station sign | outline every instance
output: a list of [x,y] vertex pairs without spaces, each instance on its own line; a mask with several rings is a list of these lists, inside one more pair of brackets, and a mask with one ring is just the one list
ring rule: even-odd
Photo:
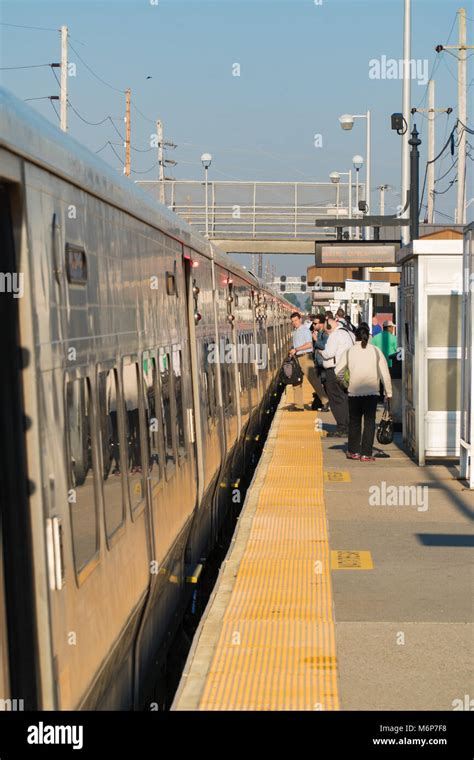
[[396,265],[396,251],[398,246],[394,243],[386,244],[363,241],[362,244],[355,244],[352,242],[323,244],[325,243],[316,243],[316,264],[320,266],[346,266],[375,266],[379,267]]
[[349,296],[358,295],[389,294],[390,294],[390,282],[361,280],[345,280],[345,295]]

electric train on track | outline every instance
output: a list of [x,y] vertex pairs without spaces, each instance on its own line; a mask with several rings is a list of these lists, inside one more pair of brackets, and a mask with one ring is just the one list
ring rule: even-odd
[[253,448],[277,393],[277,372],[289,348],[291,305],[225,256],[186,223],[5,90],[0,90],[1,341],[0,398],[1,437],[0,522],[0,700],[23,700],[24,709],[141,709],[191,592],[187,580],[206,562],[225,520],[230,494],[249,470]]

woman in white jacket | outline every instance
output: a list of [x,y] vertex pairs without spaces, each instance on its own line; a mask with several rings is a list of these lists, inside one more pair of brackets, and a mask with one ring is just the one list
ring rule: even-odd
[[387,362],[382,352],[375,346],[369,343],[370,333],[369,325],[363,323],[356,329],[356,343],[341,356],[335,368],[335,377],[341,377],[349,369],[348,399],[349,403],[349,428],[347,457],[366,462],[373,462],[372,450],[376,426],[375,422],[380,383],[382,382],[386,398],[392,398],[392,386]]

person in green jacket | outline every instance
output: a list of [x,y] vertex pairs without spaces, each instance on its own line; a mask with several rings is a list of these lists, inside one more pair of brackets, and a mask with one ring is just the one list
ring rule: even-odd
[[374,336],[371,342],[382,351],[387,361],[389,368],[392,366],[392,361],[389,357],[397,351],[397,339],[394,333],[395,327],[394,323],[390,320],[383,321],[383,331]]

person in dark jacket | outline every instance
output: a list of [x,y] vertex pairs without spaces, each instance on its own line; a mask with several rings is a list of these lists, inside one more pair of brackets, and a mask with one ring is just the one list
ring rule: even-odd
[[325,388],[325,373],[323,365],[323,361],[318,349],[324,350],[329,336],[325,329],[325,323],[326,319],[324,314],[318,314],[313,318],[312,327],[312,332],[314,352],[314,358],[317,376],[320,384],[317,394],[313,394],[314,400],[312,408],[318,411],[329,412],[329,400]]

